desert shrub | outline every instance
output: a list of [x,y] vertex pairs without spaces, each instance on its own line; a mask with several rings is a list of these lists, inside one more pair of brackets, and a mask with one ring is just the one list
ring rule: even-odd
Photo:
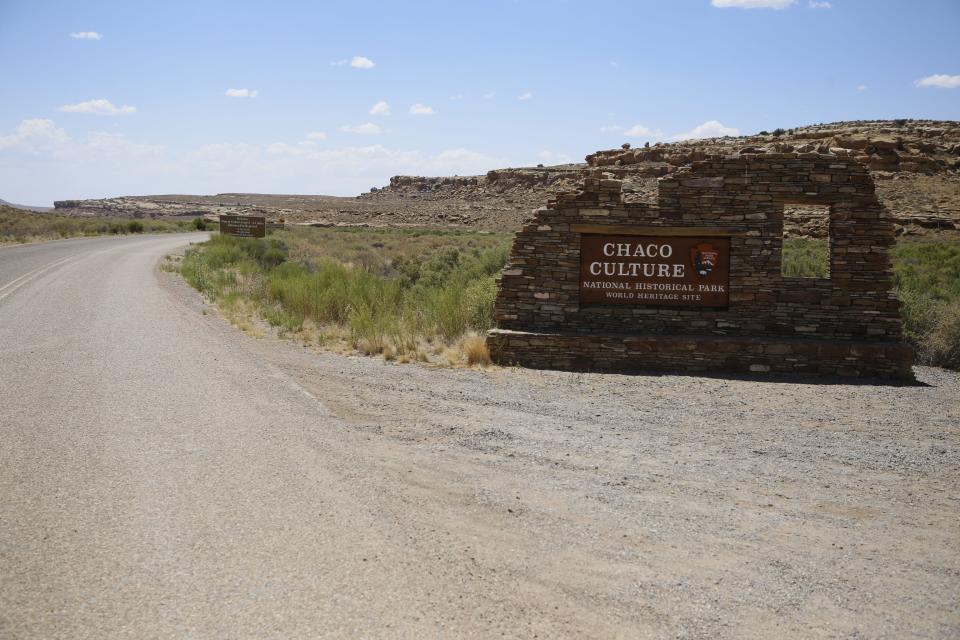
[[509,241],[507,236],[461,232],[437,232],[421,230],[306,231],[282,232],[267,240],[246,239],[218,236],[189,250],[179,268],[187,281],[213,297],[240,295],[256,299],[264,320],[283,331],[299,331],[307,319],[313,326],[340,327],[352,347],[366,354],[383,353],[387,359],[405,355],[420,358],[420,343],[437,340],[453,346],[464,336],[493,327],[493,304],[496,292],[496,278],[506,261]]
[[137,220],[132,220],[127,223],[126,228],[129,233],[142,233],[144,230],[144,224]]
[[199,231],[203,231],[207,230],[207,224],[203,217],[195,217],[191,223],[194,229]]
[[388,337],[395,329],[395,318],[378,312],[372,305],[361,303],[351,308],[347,320],[347,325],[350,329],[351,343],[353,347],[367,355],[382,353],[388,344]]
[[776,128],[772,133],[773,137],[778,137],[784,135],[786,132],[786,130],[782,128]]
[[298,264],[282,264],[272,270],[268,277],[268,288],[270,296],[286,308],[319,323],[346,323],[355,309],[362,307],[373,313],[395,311],[400,287],[398,282],[385,280],[363,269],[353,268],[331,261],[325,261],[316,264],[311,271]]
[[259,256],[258,261],[260,264],[266,268],[270,268],[278,266],[287,259],[287,253],[286,248],[280,245],[275,245],[273,246],[268,246],[264,252]]
[[493,327],[493,310],[497,290],[496,277],[488,276],[475,281],[464,290],[464,306],[466,310],[466,323],[469,328],[479,331],[485,331]]
[[236,245],[218,242],[209,247],[203,254],[202,263],[206,266],[212,269],[219,269],[229,265],[234,265],[245,257],[244,252]]
[[29,242],[71,237],[132,233],[128,226],[132,221],[144,226],[140,231],[147,230],[154,232],[171,232],[185,230],[179,221],[160,219],[140,222],[119,218],[93,217],[72,217],[50,212],[33,212],[0,205],[0,243],[9,242]]
[[782,275],[786,277],[817,278],[829,278],[829,246],[827,241],[822,239],[802,238],[792,238],[784,240],[782,255]]
[[905,337],[915,348],[922,363],[958,368],[958,330],[960,311],[960,242],[912,242],[898,244],[892,252],[894,283],[901,301]]
[[303,316],[289,311],[282,306],[277,304],[264,304],[260,310],[262,316],[271,326],[278,327],[281,331],[296,332],[302,330],[305,318]]

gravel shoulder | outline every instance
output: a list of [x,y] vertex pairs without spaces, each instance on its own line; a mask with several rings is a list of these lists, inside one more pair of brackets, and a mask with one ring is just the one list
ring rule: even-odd
[[[338,427],[321,438],[340,442],[325,457],[334,472],[407,539],[412,555],[438,570],[438,589],[417,613],[412,628],[422,636],[472,628],[480,636],[540,637],[763,638],[950,638],[960,636],[960,375],[918,366],[919,387],[656,375],[626,376],[495,368],[486,370],[442,369],[313,351],[273,336],[256,340],[234,329],[175,274],[157,272],[168,293],[214,330],[234,337],[239,348],[269,364],[282,380],[322,403]],[[337,463],[336,449],[351,453]],[[464,627],[464,608],[474,611]]]

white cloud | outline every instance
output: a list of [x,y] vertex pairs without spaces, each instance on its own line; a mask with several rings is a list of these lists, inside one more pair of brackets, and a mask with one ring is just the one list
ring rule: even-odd
[[534,96],[533,97],[533,93],[528,91],[518,96],[517,99],[521,101],[525,101],[532,100]]
[[623,127],[619,125],[606,125],[599,128],[600,133],[614,133],[623,130]]
[[809,8],[814,9],[831,9],[832,5],[829,1],[809,0]]
[[232,88],[228,88],[225,93],[226,97],[239,98],[256,98],[258,95],[258,91],[244,88],[238,89]]
[[694,128],[693,130],[673,136],[670,139],[674,141],[730,136],[736,136],[740,134],[736,128],[728,127],[715,120],[710,120]]
[[641,124],[637,124],[632,127],[624,131],[624,135],[629,137],[650,138],[662,137],[662,131],[658,130],[654,131]]
[[442,151],[434,156],[425,158],[425,164],[433,168],[432,173],[442,172],[446,168],[447,172],[460,174],[481,173],[485,172],[485,168],[494,168],[508,163],[503,160],[463,148]]
[[856,86],[856,90],[859,91],[866,91],[868,88],[868,86],[864,84],[861,84]]
[[366,135],[378,134],[382,132],[381,126],[370,122],[358,125],[343,125],[338,129],[342,132]]
[[[473,175],[510,164],[507,160],[463,148],[454,148],[430,155],[416,150],[392,149],[379,144],[336,148],[323,148],[277,142],[262,148],[255,145],[237,144],[206,145],[189,155],[184,164],[186,170],[205,177],[205,187],[191,190],[239,191],[243,188],[252,188],[261,193],[322,193],[334,195],[354,195],[385,184],[391,175]],[[172,191],[183,192],[183,187]]]
[[266,148],[266,153],[273,155],[302,155],[318,151],[320,149],[314,141],[308,140],[302,141],[295,144],[280,142],[269,144]]
[[373,115],[386,116],[390,115],[391,112],[389,104],[385,101],[381,100],[372,106],[369,111],[369,114]]
[[364,69],[370,69],[374,67],[375,63],[370,59],[366,57],[362,56],[354,56],[350,62],[350,66],[355,68]]
[[138,143],[132,141],[120,134],[96,131],[88,132],[85,138],[77,139],[71,137],[51,120],[45,119],[29,119],[22,121],[10,135],[0,136],[0,150],[18,151],[31,155],[48,155],[57,159],[75,161],[85,165],[93,157],[110,159],[115,158],[132,159],[154,154],[162,150],[163,146]]
[[72,113],[78,113],[109,116],[130,115],[136,113],[136,108],[132,106],[126,105],[119,107],[115,106],[108,99],[97,99],[73,104],[64,105],[58,108],[58,111]]
[[409,113],[412,115],[436,115],[437,111],[431,107],[420,103],[417,103],[412,105],[409,109]]
[[497,95],[495,91],[491,91],[482,95],[482,98],[488,100],[493,98]]
[[139,143],[132,141],[122,134],[94,131],[87,134],[86,139],[77,142],[82,154],[91,155],[96,155],[107,158],[141,158],[158,154],[164,150],[164,146]]
[[24,151],[33,152],[59,145],[69,140],[69,137],[63,129],[58,128],[52,120],[44,119],[28,119],[22,121],[10,135],[0,136],[0,149],[11,148],[19,148]]
[[307,140],[260,145],[240,142],[209,144],[186,151],[160,145],[145,144],[116,134],[95,132],[74,139],[48,119],[23,120],[13,131],[0,131],[0,159],[6,192],[1,195],[14,201],[44,204],[56,199],[102,197],[125,194],[238,192],[281,193],[307,193],[349,196],[367,191],[370,187],[385,185],[391,175],[474,175],[512,164],[509,159],[462,148],[452,148],[435,153],[377,145],[330,148]]
[[712,0],[712,6],[719,8],[730,8],[753,9],[765,8],[779,10],[784,9],[794,4],[796,0]]
[[557,153],[547,150],[538,152],[537,157],[539,162],[546,165],[567,164],[572,162],[571,158],[567,155],[562,153]]
[[327,136],[325,132],[318,131],[309,132],[306,136],[308,140],[326,140]]
[[71,38],[83,40],[99,40],[103,38],[102,34],[94,31],[84,31],[71,33],[69,35]]
[[928,76],[915,81],[915,86],[922,88],[934,88],[947,89],[960,88],[960,75],[954,75],[937,74]]

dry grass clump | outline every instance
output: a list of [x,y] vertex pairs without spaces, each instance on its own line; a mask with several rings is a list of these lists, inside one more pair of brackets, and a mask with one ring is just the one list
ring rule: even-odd
[[470,334],[461,340],[460,347],[464,354],[468,365],[473,366],[477,365],[486,366],[491,364],[491,359],[489,350],[487,346],[485,337],[477,334]]
[[954,369],[960,369],[960,300],[955,300],[948,304],[944,305],[934,322],[930,332],[923,341],[924,355],[929,361]]
[[266,336],[260,325],[257,305],[250,300],[235,296],[231,296],[220,301],[219,307],[225,318],[235,327],[254,338],[261,339]]

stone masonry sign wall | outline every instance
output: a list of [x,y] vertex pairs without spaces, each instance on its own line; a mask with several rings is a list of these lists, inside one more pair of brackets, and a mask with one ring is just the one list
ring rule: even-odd
[[[660,180],[657,204],[623,202],[620,182],[597,173],[586,180],[583,191],[557,196],[519,231],[502,277],[494,311],[498,328],[489,332],[487,340],[494,359],[500,363],[559,369],[635,371],[647,370],[800,373],[912,379],[912,350],[903,343],[899,304],[893,294],[887,250],[894,240],[894,225],[877,200],[872,180],[863,165],[828,154],[787,153],[779,154],[744,154],[706,159]],[[816,204],[830,207],[830,278],[814,279],[781,276],[784,204]]]

